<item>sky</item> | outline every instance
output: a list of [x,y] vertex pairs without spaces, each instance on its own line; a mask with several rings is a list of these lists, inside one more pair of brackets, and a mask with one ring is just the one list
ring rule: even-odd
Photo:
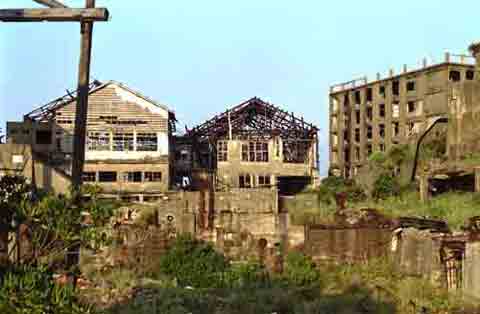
[[[254,96],[261,98],[305,118],[319,127],[321,174],[328,171],[328,98],[329,86],[365,75],[372,79],[377,71],[385,75],[391,67],[398,73],[405,63],[410,68],[417,67],[425,56],[431,64],[441,62],[445,52],[468,53],[468,44],[480,39],[480,30],[477,26],[480,2],[468,0],[447,1],[443,0],[362,1],[352,0],[323,1],[319,0],[244,0],[240,1],[194,0],[161,1],[157,0],[97,0],[97,7],[108,7],[112,21],[95,23],[91,77],[96,79],[120,81],[173,109],[180,121],[178,128],[191,127],[230,107]],[[0,23],[0,127],[5,128],[5,121],[20,121],[24,114],[64,94],[66,89],[74,89],[77,81],[80,39],[78,23]],[[31,0],[0,0],[0,8],[17,8],[40,7]],[[84,0],[65,0],[66,4],[76,8],[84,5]]]

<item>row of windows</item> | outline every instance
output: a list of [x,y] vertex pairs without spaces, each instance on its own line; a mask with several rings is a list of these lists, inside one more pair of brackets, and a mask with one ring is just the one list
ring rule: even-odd
[[134,151],[136,147],[136,151],[158,151],[158,137],[156,133],[137,133],[136,144],[134,138],[134,134],[130,132],[116,132],[111,136],[110,132],[100,132],[97,131],[93,132],[89,132],[87,138],[87,147],[89,151]]
[[[121,172],[122,177],[121,178],[123,182],[132,182],[136,183],[147,182],[162,182],[162,172],[148,172],[134,171],[132,172]],[[83,172],[83,182],[119,182],[119,176],[118,172],[114,171],[101,171],[97,172]]]
[[[462,75],[460,71],[456,70],[451,70],[449,73],[449,80],[455,82],[462,81]],[[391,91],[392,95],[397,96],[400,94],[400,83],[397,79],[391,83]],[[410,80],[405,83],[405,87],[407,92],[411,92],[416,90],[416,80]],[[371,102],[373,99],[373,89],[374,88],[370,87],[365,90],[365,98],[366,102]],[[354,101],[356,105],[362,103],[361,94],[361,90],[354,91]],[[474,70],[467,70],[465,73],[465,80],[473,80],[475,76]],[[386,86],[381,84],[378,88],[378,95],[385,98],[386,92]],[[350,100],[349,93],[344,94],[344,100],[343,102],[345,106],[350,105]],[[336,111],[336,105],[334,102],[334,111]]]
[[[247,162],[269,162],[269,157],[268,142],[262,141],[251,141],[243,144],[242,143],[241,150],[242,161]],[[217,146],[217,160],[220,162],[228,161],[228,141],[218,141]]]
[[267,187],[271,186],[271,176],[269,175],[259,175],[243,174],[239,176],[239,187],[242,188],[265,187]]

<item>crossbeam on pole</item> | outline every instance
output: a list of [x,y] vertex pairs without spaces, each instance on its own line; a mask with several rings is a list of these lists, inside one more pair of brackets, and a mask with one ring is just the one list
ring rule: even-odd
[[41,22],[45,21],[62,22],[70,22],[75,21],[82,22],[87,22],[108,21],[109,17],[109,11],[105,8],[72,9],[70,8],[50,8],[48,9],[0,9],[0,21],[7,22]]
[[56,0],[32,0],[40,4],[47,6],[51,8],[68,8],[67,6],[60,2]]

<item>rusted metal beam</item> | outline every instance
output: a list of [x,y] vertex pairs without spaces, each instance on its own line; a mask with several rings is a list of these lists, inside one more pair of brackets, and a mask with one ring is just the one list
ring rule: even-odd
[[56,0],[33,0],[33,1],[43,5],[47,6],[51,8],[67,8],[69,7],[60,2]]
[[105,8],[91,8],[81,9],[59,8],[51,8],[47,9],[0,9],[0,21],[7,22],[42,22],[46,21],[59,22],[72,22],[76,21],[81,22],[93,22],[108,21],[109,17],[109,11]]

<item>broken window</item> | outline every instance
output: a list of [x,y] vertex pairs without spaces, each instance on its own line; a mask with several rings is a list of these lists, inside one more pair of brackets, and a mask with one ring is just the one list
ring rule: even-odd
[[345,162],[349,162],[350,160],[350,151],[347,147],[344,151],[344,154]]
[[395,118],[399,118],[400,112],[400,106],[398,102],[394,102],[392,105],[392,117]]
[[110,150],[110,133],[108,132],[88,132],[87,141],[87,150],[92,151],[103,151]]
[[408,81],[406,85],[407,92],[408,91],[414,91],[416,87],[415,85],[415,81]]
[[240,175],[239,178],[239,187],[242,188],[250,188],[252,187],[252,183],[251,176],[248,174],[244,174],[246,175]]
[[100,172],[99,173],[99,182],[116,182],[117,180],[117,172],[111,171],[102,171]]
[[360,123],[360,119],[361,115],[360,116],[360,111],[357,110],[356,112],[355,110],[356,122],[358,124]]
[[372,101],[373,97],[373,92],[372,88],[367,88],[366,91],[366,101],[368,102]]
[[308,161],[309,151],[311,147],[312,142],[309,140],[284,140],[283,143],[283,161],[287,163],[304,163]]
[[386,137],[385,136],[385,125],[383,124],[379,124],[379,136],[382,138]]
[[372,139],[372,128],[371,126],[367,126],[367,133],[366,131],[367,135],[367,139]]
[[408,113],[414,113],[416,110],[416,103],[413,101],[409,101],[407,105],[408,109]]
[[461,79],[461,73],[459,71],[455,70],[451,70],[449,73],[449,80],[455,82],[460,81]]
[[96,180],[96,173],[94,172],[83,172],[82,178],[83,182],[95,182]]
[[[228,142],[226,141],[218,141],[217,144],[217,159],[219,162],[223,162],[228,160]],[[242,153],[243,155],[243,152]]]
[[348,107],[350,103],[348,91],[344,96],[344,107]]
[[385,144],[381,143],[379,145],[379,150],[382,152],[386,151],[385,150]]
[[383,97],[385,97],[385,94],[386,90],[384,85],[380,85],[382,86],[379,86],[379,95]]
[[399,122],[394,122],[392,123],[393,137],[395,137],[399,135]]
[[355,96],[355,104],[360,104],[361,102],[361,92],[359,91],[355,91],[354,98]]
[[267,187],[271,186],[271,179],[270,175],[259,175],[258,178],[258,186],[261,187]]
[[113,150],[116,151],[133,151],[134,149],[134,137],[133,133],[128,133],[118,132],[113,134]]
[[[254,141],[250,142],[247,143],[249,144],[242,144],[242,161],[251,162],[268,162],[269,158],[268,157],[268,142]],[[285,148],[284,151],[285,153]]]
[[474,71],[472,70],[467,70],[466,73],[466,80],[473,80],[474,78]]
[[36,132],[36,142],[37,144],[48,145],[52,144],[52,132],[48,130],[40,130]]
[[355,140],[356,142],[360,142],[360,130],[361,129],[357,128],[355,130]]
[[392,84],[392,94],[396,96],[398,96],[400,93],[400,85],[399,81],[393,81]]
[[145,172],[144,175],[144,181],[147,182],[161,182],[162,180],[162,173],[160,172]]
[[124,181],[127,182],[138,182],[136,183],[142,182],[142,172],[138,171],[134,171],[136,172],[126,172],[124,175]]
[[158,149],[158,143],[157,134],[155,133],[137,133],[137,151],[157,151]]
[[373,118],[373,111],[372,107],[367,107],[366,111],[366,115],[368,120],[372,120]]
[[385,117],[385,104],[380,104],[379,107],[379,116],[381,117]]

